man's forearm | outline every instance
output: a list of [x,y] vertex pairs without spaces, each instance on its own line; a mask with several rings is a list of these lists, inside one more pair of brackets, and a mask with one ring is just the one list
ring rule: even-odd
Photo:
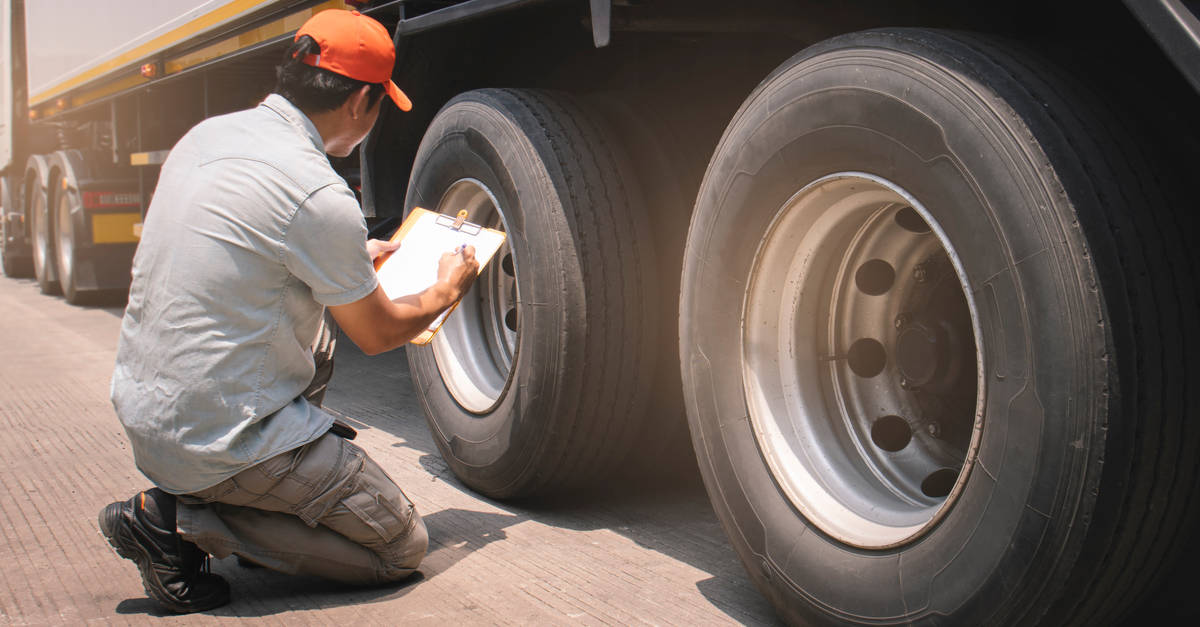
[[385,341],[386,347],[381,352],[386,352],[409,342],[427,328],[435,319],[458,299],[456,291],[444,283],[439,282],[418,294],[404,297],[391,302],[394,312],[396,324],[393,328],[394,334]]
[[410,341],[426,329],[433,320],[458,299],[459,293],[447,283],[440,281],[433,286],[420,293],[392,301],[388,299],[381,287],[359,301],[345,305],[331,307],[330,311],[341,328],[362,351],[372,356],[396,348]]

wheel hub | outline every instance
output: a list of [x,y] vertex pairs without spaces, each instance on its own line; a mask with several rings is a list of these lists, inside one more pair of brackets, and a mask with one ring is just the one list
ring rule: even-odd
[[[519,332],[517,266],[510,244],[506,241],[486,267],[432,342],[435,359],[443,380],[451,394],[465,410],[476,413],[487,413],[498,402],[508,384],[517,352]],[[453,215],[465,209],[470,222],[507,231],[502,208],[491,191],[477,179],[462,179],[450,185],[437,206],[437,212]]]
[[939,331],[922,323],[915,323],[902,329],[897,339],[896,346],[897,364],[905,382],[911,387],[919,387],[930,383],[945,368],[945,340],[939,342]]
[[58,194],[57,221],[58,240],[56,249],[58,254],[60,279],[64,282],[64,289],[66,289],[66,282],[71,280],[74,275],[73,265],[74,261],[74,243],[73,224],[70,213],[72,205],[68,192],[64,191]]

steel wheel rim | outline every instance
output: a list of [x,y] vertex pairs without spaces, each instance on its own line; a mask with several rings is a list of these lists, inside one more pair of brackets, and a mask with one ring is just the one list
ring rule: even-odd
[[48,276],[49,268],[48,264],[49,230],[44,194],[34,189],[34,204],[30,214],[33,221],[33,231],[35,239],[34,254],[35,267],[39,276]]
[[[520,300],[517,279],[517,261],[507,240],[486,267],[431,343],[436,363],[442,379],[453,398],[466,410],[481,414],[490,411],[499,401],[508,385],[517,353],[520,328],[517,313]],[[489,188],[477,179],[463,178],[449,187],[438,204],[438,212],[453,215],[464,209],[468,212],[468,221],[492,228],[507,231],[503,208]]]
[[[0,253],[3,253],[7,248],[8,244],[7,225],[9,218],[8,214],[13,210],[5,201],[8,197],[7,183],[0,176]],[[0,254],[0,267],[3,266],[3,261],[4,255]]]
[[8,229],[9,215],[14,209],[3,201],[8,198],[8,194],[7,185],[0,176],[0,269],[5,269],[6,273],[5,262],[9,243],[7,229]]
[[71,204],[65,190],[58,198],[56,214],[57,218],[57,250],[61,277],[65,282],[65,278],[73,275],[73,225],[70,214]]
[[758,444],[776,480],[793,505],[816,527],[839,542],[862,548],[885,549],[911,542],[933,527],[952,509],[974,464],[982,427],[984,385],[978,316],[960,260],[941,228],[922,205],[892,182],[865,173],[849,172],[823,177],[798,192],[781,207],[756,252],[743,309],[742,362],[748,408]]

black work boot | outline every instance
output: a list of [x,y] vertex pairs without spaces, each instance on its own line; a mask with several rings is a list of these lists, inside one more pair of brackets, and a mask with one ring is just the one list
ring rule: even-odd
[[111,503],[99,513],[99,529],[121,557],[134,561],[139,568],[146,593],[169,610],[180,613],[204,611],[225,605],[230,599],[228,583],[220,576],[201,571],[207,555],[194,544],[183,539],[176,531],[175,497],[156,488],[135,495],[128,501]]

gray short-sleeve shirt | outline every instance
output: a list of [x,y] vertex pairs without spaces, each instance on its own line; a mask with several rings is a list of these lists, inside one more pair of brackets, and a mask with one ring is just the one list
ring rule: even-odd
[[325,306],[347,304],[371,294],[378,281],[365,249],[366,225],[354,195],[329,164],[320,135],[307,117],[283,97],[273,94],[256,108],[206,120],[184,135],[164,162],[133,264],[130,297],[123,320],[111,391],[114,407],[129,436],[137,467],[167,492],[184,493],[205,489],[264,459],[315,440],[329,428],[333,418],[299,397],[315,373],[311,349]]

